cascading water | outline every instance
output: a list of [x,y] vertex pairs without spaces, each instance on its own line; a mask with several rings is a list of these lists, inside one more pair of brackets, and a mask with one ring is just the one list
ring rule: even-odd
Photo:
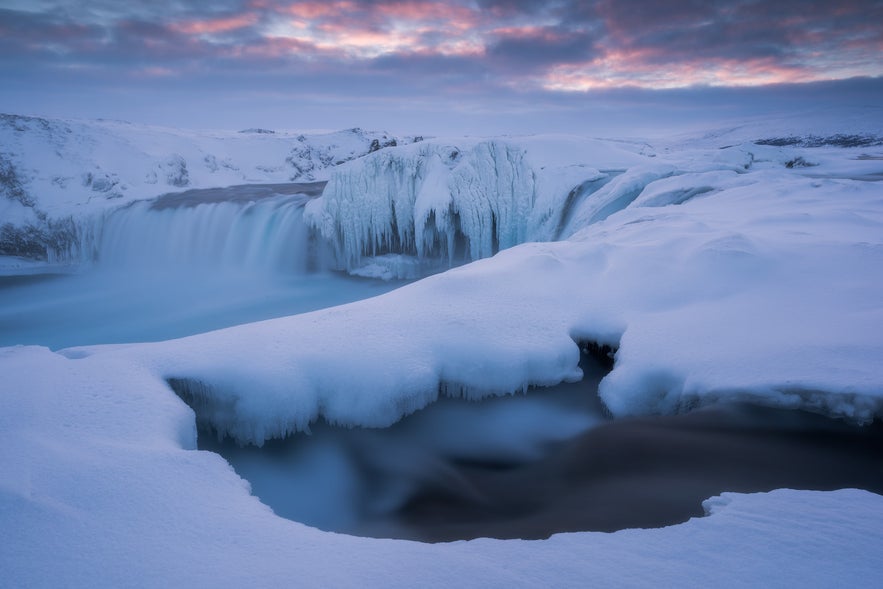
[[194,190],[134,203],[114,210],[78,227],[81,272],[60,276],[10,277],[0,290],[0,345],[39,344],[59,348],[76,345],[169,339],[243,323],[304,312],[374,296],[399,286],[404,282],[354,279],[324,270],[323,245],[310,237],[310,230],[303,220],[304,204],[320,192],[325,183],[240,186],[218,189]]
[[164,206],[156,201],[143,201],[112,211],[99,220],[95,232],[95,242],[90,250],[99,268],[110,270],[128,269],[176,271],[183,272],[232,270],[287,274],[302,274],[308,270],[309,232],[303,221],[303,207],[309,198],[302,195],[286,195],[244,203],[227,201],[175,206]]

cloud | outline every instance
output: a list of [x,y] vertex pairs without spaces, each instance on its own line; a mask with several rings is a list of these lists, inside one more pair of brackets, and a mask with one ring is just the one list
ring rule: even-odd
[[601,52],[601,48],[596,45],[597,34],[591,31],[570,29],[557,27],[516,27],[495,29],[486,47],[486,54],[490,60],[504,65],[508,68],[529,70],[545,68],[557,64],[579,63],[593,58]]
[[883,22],[883,3],[877,1],[855,2],[808,2],[804,0],[782,0],[775,2],[755,0],[739,0],[731,2],[707,2],[688,0],[669,2],[642,0],[626,3],[605,0],[597,4],[597,16],[603,20],[611,47],[616,51],[640,52],[646,63],[686,62],[699,63],[724,60],[772,59],[813,71],[814,57],[819,52],[837,52],[844,41],[856,41],[870,49],[883,38],[883,28],[869,23]]
[[717,86],[730,88],[883,75],[883,1],[740,0],[722,1],[676,0],[555,0],[544,2],[525,0],[224,0],[209,3],[192,0],[164,0],[130,3],[113,0],[7,0],[0,12],[0,64],[5,82],[19,92],[41,94],[46,87],[62,93],[82,83],[82,92],[126,92],[126,85],[155,95],[156,104],[169,92],[198,94],[203,87],[241,97],[246,86],[255,97],[287,97],[296,102],[306,96],[323,97],[309,104],[364,104],[374,99],[384,103],[458,105],[483,101],[489,104],[544,103],[585,100],[586,94],[605,95],[617,89],[662,89]]
[[259,18],[256,13],[244,13],[223,17],[207,18],[188,20],[173,23],[169,26],[174,30],[185,34],[194,35],[201,35],[222,33],[240,29],[252,26],[257,23]]

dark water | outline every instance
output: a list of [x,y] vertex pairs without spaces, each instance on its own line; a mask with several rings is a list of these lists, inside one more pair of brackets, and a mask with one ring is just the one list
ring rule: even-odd
[[817,490],[860,488],[883,494],[883,423],[859,427],[805,412],[736,405],[699,410],[686,415],[610,421],[562,444],[538,461],[509,468],[491,464],[453,464],[469,494],[426,485],[396,516],[403,526],[400,536],[427,541],[445,541],[488,536],[498,538],[544,538],[556,532],[656,527],[679,523],[703,514],[701,501],[726,491],[757,492],[783,488]]
[[883,493],[883,423],[862,427],[807,412],[742,405],[715,406],[683,415],[616,420],[605,417],[596,386],[609,368],[586,356],[582,363],[586,376],[584,381],[476,403],[445,399],[385,430],[343,429],[317,424],[311,436],[301,435],[268,443],[264,448],[240,447],[229,440],[219,443],[212,432],[200,433],[199,448],[220,452],[252,486],[253,492],[279,515],[327,530],[370,536],[403,538],[434,542],[476,538],[543,538],[562,531],[603,531],[672,525],[703,514],[702,501],[726,491],[755,492],[784,488],[823,490],[856,487]]

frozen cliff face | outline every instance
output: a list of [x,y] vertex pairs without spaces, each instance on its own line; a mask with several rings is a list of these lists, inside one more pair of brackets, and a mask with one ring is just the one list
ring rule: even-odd
[[[387,272],[391,255],[409,257],[424,267],[443,260],[447,265],[493,256],[497,252],[528,241],[548,241],[554,239],[627,206],[649,182],[674,173],[675,167],[649,164],[651,158],[642,152],[645,146],[581,138],[556,136],[538,136],[513,139],[434,141],[388,150],[335,169],[322,197],[308,204],[305,217],[336,249],[338,265],[357,275],[380,264]],[[597,191],[595,214],[572,216],[583,209]],[[635,171],[616,178],[635,165]]]
[[352,270],[359,266],[363,257],[394,253],[413,255],[420,259],[442,257],[450,262],[483,258],[528,239],[530,221],[537,195],[536,176],[521,147],[502,141],[484,141],[465,147],[436,143],[384,151],[352,165],[335,169],[322,197],[307,205],[307,219],[328,239],[335,244],[340,264]]

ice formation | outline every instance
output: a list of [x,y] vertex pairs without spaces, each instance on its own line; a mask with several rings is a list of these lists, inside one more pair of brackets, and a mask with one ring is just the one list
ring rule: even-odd
[[881,372],[875,359],[883,355],[883,339],[871,326],[879,323],[883,260],[878,247],[883,208],[876,182],[808,178],[772,161],[744,174],[722,173],[714,193],[702,190],[713,177],[704,171],[666,178],[658,192],[650,182],[647,196],[695,192],[699,195],[672,206],[638,206],[642,200],[580,230],[568,241],[518,245],[494,256],[399,289],[384,296],[338,308],[225,330],[145,347],[110,351],[149,365],[184,394],[202,403],[218,429],[244,442],[258,443],[302,429],[318,418],[345,425],[384,426],[446,394],[473,398],[507,393],[579,378],[577,341],[596,341],[618,345],[615,369],[601,384],[601,395],[614,415],[669,413],[720,400],[751,400],[773,405],[810,408],[863,422],[881,413]]
[[356,267],[363,256],[393,253],[443,257],[451,263],[456,259],[476,260],[528,240],[528,226],[536,197],[535,173],[526,162],[524,151],[517,146],[500,141],[484,141],[466,148],[436,143],[422,144],[407,150],[389,150],[365,159],[362,165],[345,167],[333,174],[322,197],[308,205],[308,217],[324,235],[336,244],[339,256],[347,267]]
[[704,502],[709,516],[666,528],[605,533],[560,534],[543,541],[479,540],[441,544],[369,539],[323,532],[279,517],[250,494],[248,486],[217,453],[196,451],[192,412],[145,368],[104,354],[73,360],[37,347],[0,349],[0,374],[4,374],[0,402],[0,515],[5,541],[0,552],[0,568],[8,585],[34,587],[167,586],[285,586],[297,578],[301,584],[329,587],[407,587],[457,584],[466,587],[505,586],[510,587],[610,585],[649,586],[717,585],[724,576],[728,585],[828,586],[861,585],[880,575],[879,550],[883,542],[883,497],[854,489],[826,492],[784,490],[748,495],[727,493]]
[[[854,489],[825,493],[786,491],[711,499],[709,517],[658,530],[562,535],[540,543],[480,541],[433,546],[330,535],[275,517],[219,456],[195,450],[195,416],[171,388],[198,407],[200,417],[238,442],[257,445],[308,428],[317,420],[352,426],[384,427],[446,395],[470,398],[507,394],[580,379],[578,341],[615,345],[615,368],[599,385],[604,404],[615,416],[674,413],[727,400],[806,409],[863,422],[883,414],[883,240],[880,155],[874,146],[848,147],[731,143],[740,130],[655,147],[558,137],[430,142],[380,151],[338,169],[322,199],[310,204],[307,218],[336,244],[345,265],[359,265],[363,255],[396,266],[385,254],[471,258],[496,254],[371,299],[162,342],[68,348],[55,353],[40,347],[0,348],[0,514],[9,541],[0,552],[0,568],[13,585],[90,585],[99,566],[106,584],[194,584],[284,584],[297,575],[321,585],[389,584],[392,566],[403,585],[446,583],[537,585],[552,577],[563,584],[601,583],[713,584],[734,561],[733,584],[859,584],[879,574],[881,497]],[[163,150],[157,178],[180,169]],[[112,187],[116,178],[93,173],[89,186]],[[250,204],[259,217],[281,200]],[[225,216],[227,208],[216,202],[205,210]],[[184,218],[194,212],[179,208],[171,217]],[[788,166],[799,157],[812,166]]]

